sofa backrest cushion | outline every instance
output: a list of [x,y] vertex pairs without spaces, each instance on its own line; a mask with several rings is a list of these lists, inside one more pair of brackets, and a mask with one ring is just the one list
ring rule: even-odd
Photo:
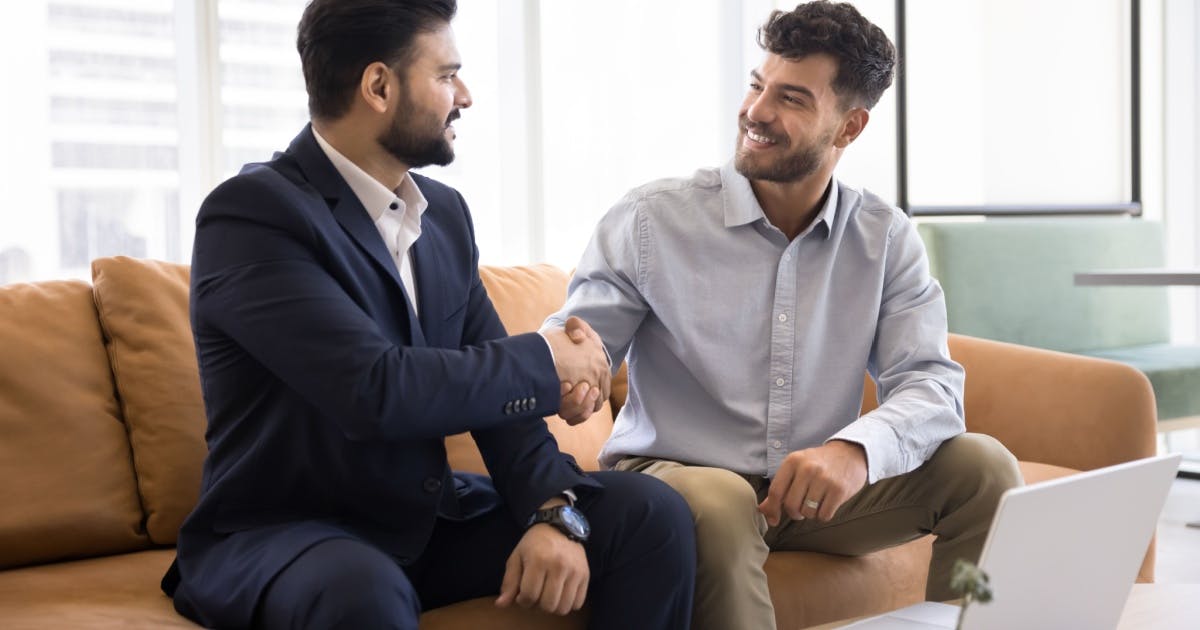
[[202,463],[207,451],[204,435],[206,424],[199,383],[198,367],[188,315],[189,268],[183,265],[121,257],[94,260],[92,267],[95,301],[106,338],[116,385],[128,429],[140,496],[147,516],[146,529],[151,539],[157,544],[174,544],[183,520],[195,505],[200,487]]
[[[535,331],[540,327],[545,318],[562,306],[565,300],[568,276],[562,269],[548,265],[509,267],[480,267],[480,273],[486,289],[508,332],[514,334]],[[599,451],[612,430],[613,420],[610,403],[606,402],[603,408],[584,423],[572,427],[556,416],[547,417],[546,421],[561,450],[574,456],[584,470],[597,470]],[[474,442],[467,433],[446,438],[446,445],[451,467],[456,470],[486,474],[486,470]]]
[[151,545],[144,532],[130,450],[114,390],[112,375],[89,285],[76,281],[57,281],[34,284],[17,284],[0,287],[0,346],[3,352],[0,375],[0,569],[46,561],[132,551]]
[[1162,225],[1149,220],[1107,217],[1061,217],[1057,218],[1000,218],[969,222],[924,222],[917,226],[928,251],[932,275],[939,280],[945,292],[950,332],[1067,352],[1075,352],[1167,342],[1169,338],[1167,295],[1164,288],[1074,286],[1075,272],[1117,268],[1160,267],[1165,264]]

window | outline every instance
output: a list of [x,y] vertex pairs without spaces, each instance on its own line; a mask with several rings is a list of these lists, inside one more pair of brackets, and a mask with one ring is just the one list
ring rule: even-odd
[[984,211],[993,206],[1097,206],[1128,203],[1132,197],[1130,174],[1130,0],[1010,0],[1003,3],[955,0],[922,0],[907,3],[908,155],[908,200],[913,207],[977,207]]
[[[7,155],[0,169],[0,184],[8,192],[8,206],[0,216],[0,283],[43,277],[88,277],[91,258],[116,254],[179,258],[178,153],[175,24],[171,4],[153,0],[30,0],[8,7],[0,35],[12,47],[3,53],[21,63],[5,63],[0,75],[5,85],[21,86],[22,98],[5,98],[0,113],[11,124]],[[29,41],[46,42],[43,50],[25,48]]]

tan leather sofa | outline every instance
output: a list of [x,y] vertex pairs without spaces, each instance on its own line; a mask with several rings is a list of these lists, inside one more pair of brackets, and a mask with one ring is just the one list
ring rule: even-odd
[[[0,287],[0,628],[145,628],[194,627],[176,613],[157,585],[172,558],[177,529],[196,499],[204,451],[204,419],[187,316],[187,267],[114,257],[93,263],[93,283],[61,281]],[[966,409],[969,429],[995,436],[1022,460],[1027,480],[1033,481],[1150,455],[1154,452],[1155,402],[1148,382],[1138,371],[1118,363],[957,336],[951,338],[951,352],[967,369]],[[772,552],[767,567],[780,628],[796,628],[904,605],[921,599],[930,547],[929,537],[857,559],[801,552]],[[564,300],[567,275],[555,267],[484,268],[484,280],[510,332],[533,330]],[[583,616],[557,618],[526,610],[496,610],[486,598],[426,612],[421,628],[584,628]],[[622,375],[608,407],[585,424],[571,428],[555,417],[548,420],[563,449],[574,454],[583,466],[595,468],[597,451],[613,425],[610,407],[618,407],[626,394]],[[447,441],[455,468],[483,471],[469,438],[457,435]],[[1153,578],[1153,546],[1142,565],[1140,580]],[[868,393],[864,406],[876,404]]]

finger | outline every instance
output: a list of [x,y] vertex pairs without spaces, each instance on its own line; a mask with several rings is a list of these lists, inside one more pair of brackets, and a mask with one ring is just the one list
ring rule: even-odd
[[606,398],[601,398],[601,389],[592,389],[589,395],[586,405],[591,408],[592,413],[599,412]]
[[573,389],[572,384],[566,381],[562,381],[560,384],[560,395],[565,398]]
[[587,591],[590,579],[589,576],[585,574],[577,586],[572,607],[573,610],[580,610],[586,602]]
[[549,572],[543,584],[541,594],[539,598],[539,606],[545,612],[554,614],[557,613],[562,597],[564,587],[565,573],[559,572]]
[[818,520],[825,522],[832,520],[837,511],[847,499],[844,492],[837,491],[831,488],[822,498],[820,508],[817,515]]
[[791,518],[798,521],[803,520],[808,517],[803,512],[804,507],[803,502],[809,493],[809,481],[798,469],[793,478],[792,482],[786,495],[782,502],[783,511]]
[[526,608],[530,607],[537,603],[541,596],[543,585],[545,581],[545,567],[534,565],[524,566],[520,583],[520,590],[516,597],[517,603]]
[[522,572],[522,564],[519,556],[514,551],[507,560],[505,573],[503,577],[499,596],[496,601],[496,605],[500,607],[506,607],[512,604],[517,594]]
[[[818,479],[813,479],[809,484],[801,500],[800,507],[800,514],[805,518],[816,518],[824,504],[828,490],[827,484],[824,480]],[[815,503],[816,507],[811,506]]]
[[767,496],[759,506],[760,512],[765,516],[768,523],[772,526],[777,526],[780,521],[780,513],[782,501],[790,487],[791,479],[791,460],[785,460],[770,484]]
[[563,588],[560,600],[554,614],[562,616],[569,614],[574,608],[574,603],[577,595],[578,585],[581,579],[579,576],[572,575],[569,579],[564,582]]

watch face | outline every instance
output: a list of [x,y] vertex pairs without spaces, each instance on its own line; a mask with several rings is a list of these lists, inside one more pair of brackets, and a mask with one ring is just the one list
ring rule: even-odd
[[590,526],[586,518],[580,510],[570,506],[563,506],[560,510],[560,515],[563,523],[570,531],[574,535],[585,540],[590,533]]

